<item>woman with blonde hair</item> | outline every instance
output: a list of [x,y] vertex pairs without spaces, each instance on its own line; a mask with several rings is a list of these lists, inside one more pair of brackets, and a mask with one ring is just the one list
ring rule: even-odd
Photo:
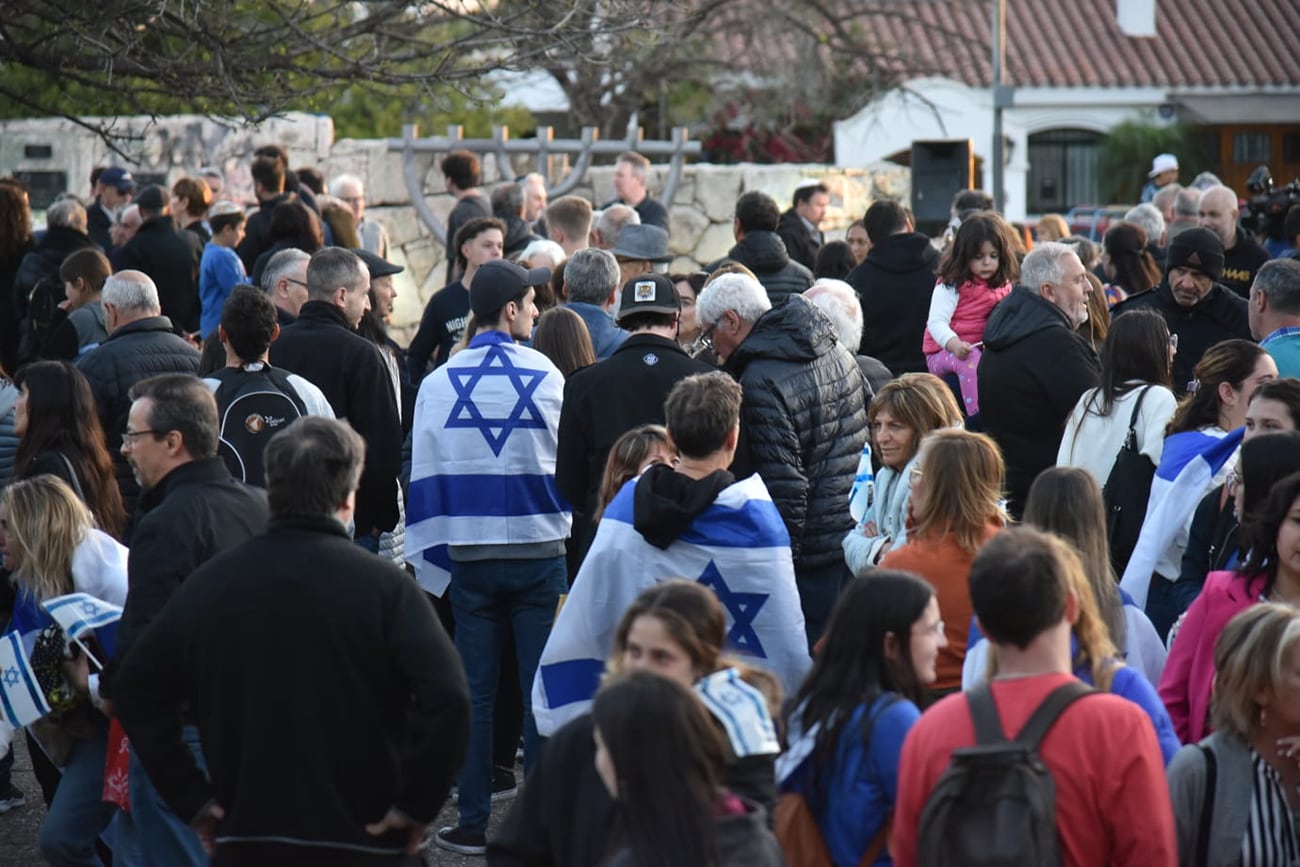
[[1006,525],[1008,519],[1003,507],[1004,463],[996,443],[987,436],[958,429],[940,429],[925,437],[916,461],[909,471],[912,477],[910,512],[912,522],[907,544],[891,551],[879,562],[882,568],[914,572],[934,586],[940,610],[944,612],[947,646],[940,650],[933,691],[939,696],[959,689],[973,612],[968,583],[971,564],[982,545]]
[[1295,757],[1295,740],[1300,731],[1300,613],[1291,605],[1263,602],[1234,615],[1217,640],[1214,651],[1213,734],[1180,750],[1167,769],[1179,852],[1179,864],[1198,866],[1227,864],[1295,864],[1300,857],[1295,826],[1297,789],[1300,784],[1300,768]]
[[[864,452],[850,497],[850,512],[858,524],[842,540],[846,563],[854,576],[862,576],[893,548],[901,547],[907,540],[906,525],[913,469],[923,437],[937,429],[962,426],[962,415],[953,393],[943,381],[929,373],[906,373],[883,386],[867,408],[872,438]],[[881,464],[879,472],[871,477],[871,451],[873,447]]]
[[[13,575],[17,592],[10,628],[24,636],[55,625],[40,603],[78,591],[114,605],[123,606],[127,592],[127,549],[93,526],[89,510],[63,480],[47,474],[9,484],[0,495],[0,544],[4,565]],[[66,695],[64,705],[33,725],[44,750],[53,764],[62,768],[62,776],[49,786],[49,807],[38,838],[41,851],[49,864],[97,864],[95,841],[114,818],[116,806],[102,800],[103,776],[107,753],[108,721],[79,691],[76,696]]]

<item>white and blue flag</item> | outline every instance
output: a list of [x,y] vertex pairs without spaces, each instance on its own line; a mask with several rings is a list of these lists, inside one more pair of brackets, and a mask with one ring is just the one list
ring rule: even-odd
[[687,578],[713,589],[727,613],[729,649],[775,674],[792,694],[810,667],[804,621],[794,574],[788,532],[760,477],[755,475],[726,487],[711,505],[696,517],[689,529],[664,550],[648,543],[633,526],[633,507],[636,479],[627,483],[608,506],[598,526],[596,536],[555,623],[540,660],[533,688],[533,711],[540,733],[550,735],[566,722],[585,713],[598,686],[617,626],[625,610],[643,590],[667,578]]
[[73,593],[40,602],[41,606],[63,630],[68,643],[78,642],[94,633],[110,658],[115,653],[116,625],[121,618],[124,609],[86,593]]
[[51,709],[39,685],[28,656],[28,649],[22,636],[16,632],[10,632],[0,639],[0,709],[3,713],[3,722],[15,729],[23,727],[50,713]]
[[1204,496],[1218,481],[1243,440],[1244,428],[1225,434],[1213,431],[1186,431],[1169,436],[1165,441],[1160,462],[1153,481],[1141,533],[1121,580],[1121,588],[1130,595],[1139,608],[1145,609],[1152,574],[1157,572],[1172,582],[1178,575],[1179,563],[1168,558],[1171,546],[1185,547],[1188,529],[1196,508]]
[[567,539],[571,524],[570,508],[554,483],[557,436],[564,381],[561,373],[547,357],[530,348],[515,345],[509,335],[494,330],[477,334],[467,347],[425,378],[419,389],[412,431],[412,467],[405,541],[405,557],[415,568],[420,586],[440,597],[449,583],[451,568],[448,546],[529,544]]

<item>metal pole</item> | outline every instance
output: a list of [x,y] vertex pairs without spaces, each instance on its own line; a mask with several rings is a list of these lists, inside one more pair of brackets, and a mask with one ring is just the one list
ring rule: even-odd
[[992,94],[993,98],[992,193],[996,209],[1000,212],[1005,211],[1004,168],[1003,105],[1003,73],[1005,62],[1005,38],[1006,0],[992,0]]

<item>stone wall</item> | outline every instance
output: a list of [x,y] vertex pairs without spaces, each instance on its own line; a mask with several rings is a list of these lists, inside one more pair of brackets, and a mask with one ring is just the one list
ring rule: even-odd
[[[169,184],[208,165],[222,170],[226,182],[221,196],[251,205],[254,201],[248,167],[255,147],[273,141],[288,147],[293,167],[315,165],[329,178],[346,171],[360,176],[366,183],[367,215],[387,227],[395,261],[408,269],[395,279],[398,294],[394,323],[402,336],[409,337],[429,297],[443,285],[446,252],[417,216],[405,184],[401,151],[390,151],[385,140],[334,140],[332,119],[321,115],[291,114],[255,127],[196,116],[121,119],[116,124],[128,136],[123,146],[128,158],[112,152],[98,137],[64,119],[43,119],[0,122],[0,176],[16,172],[64,172],[70,192],[85,195],[93,165],[126,164],[143,180]],[[728,165],[695,164],[684,167],[674,201],[669,204],[671,271],[691,271],[726,254],[733,242],[732,218],[735,199],[743,192],[759,189],[773,196],[783,210],[789,206],[795,187],[813,178],[827,184],[832,200],[823,226],[829,238],[840,238],[849,224],[861,216],[872,201],[881,198],[907,200],[910,194],[910,170],[890,163],[877,163],[860,169],[818,165]],[[444,187],[437,154],[417,155],[426,202],[444,222],[455,202]],[[613,198],[612,165],[592,168],[575,192],[601,204]],[[662,190],[668,167],[654,166],[648,186],[654,196]],[[483,160],[485,188],[497,182],[495,159]],[[523,161],[514,168],[521,174],[533,167]]]

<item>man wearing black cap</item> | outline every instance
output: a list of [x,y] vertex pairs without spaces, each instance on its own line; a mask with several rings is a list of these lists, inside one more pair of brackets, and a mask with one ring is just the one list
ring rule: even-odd
[[628,280],[622,288],[617,324],[629,332],[629,337],[604,361],[571,374],[566,383],[560,420],[556,480],[561,493],[576,507],[570,568],[574,575],[595,529],[591,523],[607,456],[617,438],[641,424],[664,424],[664,401],[674,385],[687,376],[715,369],[688,356],[676,342],[681,306],[673,281],[661,274],[645,274]]
[[534,286],[550,279],[549,269],[527,270],[500,258],[480,266],[469,291],[471,308],[480,328],[467,347],[425,378],[417,400],[413,433],[412,473],[405,546],[423,589],[440,596],[448,590],[455,622],[455,643],[465,666],[472,704],[472,722],[467,761],[459,777],[459,824],[437,832],[436,846],[463,854],[485,854],[486,829],[491,810],[493,709],[504,648],[513,633],[524,714],[525,767],[533,767],[539,742],[531,710],[531,685],[562,594],[566,590],[565,541],[570,533],[570,509],[556,489],[554,471],[563,377],[544,354],[517,343],[530,337],[537,315]]
[[1124,300],[1112,310],[1114,317],[1136,309],[1153,309],[1165,316],[1171,334],[1178,337],[1178,350],[1173,363],[1174,386],[1177,393],[1184,393],[1193,377],[1192,371],[1206,350],[1217,343],[1232,338],[1251,340],[1247,301],[1220,283],[1224,266],[1224,247],[1218,236],[1208,228],[1196,227],[1180,233],[1170,244],[1167,255],[1165,280],[1153,289]]
[[170,214],[170,196],[162,187],[154,185],[143,189],[135,201],[143,221],[131,240],[111,255],[114,271],[137,270],[149,275],[157,286],[163,315],[171,319],[176,327],[188,333],[199,331],[201,307],[198,290],[198,278],[202,253],[202,247],[186,238],[193,235],[179,231]]
[[122,209],[130,203],[136,184],[129,171],[124,168],[115,166],[104,169],[94,183],[95,201],[88,210],[88,234],[92,240],[107,252],[114,247],[109,231],[115,219]]

